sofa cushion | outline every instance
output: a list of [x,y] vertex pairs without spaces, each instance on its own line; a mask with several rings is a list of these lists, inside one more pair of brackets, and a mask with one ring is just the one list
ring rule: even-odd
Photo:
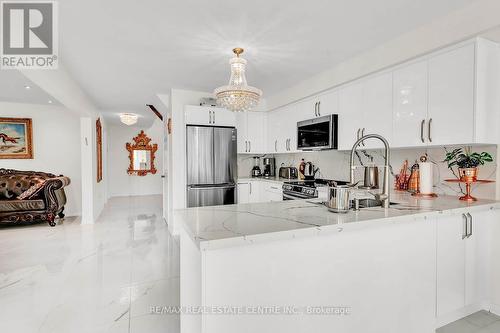
[[43,182],[49,177],[40,176],[36,175],[14,174],[9,174],[5,175],[0,175],[0,200],[7,199],[14,199],[21,194],[26,191],[31,187],[41,182]]
[[45,209],[45,205],[43,200],[0,200],[0,212],[5,212],[28,211],[37,211]]
[[39,182],[32,186],[27,190],[17,197],[18,200],[35,199],[39,198],[40,193],[43,189],[45,183],[44,179],[43,181]]

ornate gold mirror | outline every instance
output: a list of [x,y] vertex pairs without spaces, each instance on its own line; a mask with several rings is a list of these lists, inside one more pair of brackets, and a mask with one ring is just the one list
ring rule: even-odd
[[148,174],[148,173],[155,174],[157,171],[154,165],[155,153],[157,150],[157,144],[150,144],[151,140],[142,130],[137,136],[133,138],[134,143],[127,143],[126,148],[129,153],[129,157],[130,163],[127,172],[132,175],[144,176]]

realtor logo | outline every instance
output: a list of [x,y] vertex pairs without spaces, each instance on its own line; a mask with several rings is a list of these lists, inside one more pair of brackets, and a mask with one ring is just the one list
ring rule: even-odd
[[3,1],[0,3],[1,9],[1,42],[0,63],[1,69],[56,69],[58,62],[57,49],[58,45],[57,34],[57,30],[56,3],[52,1]]

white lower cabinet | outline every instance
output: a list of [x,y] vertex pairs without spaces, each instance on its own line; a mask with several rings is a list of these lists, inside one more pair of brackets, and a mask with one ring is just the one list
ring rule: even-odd
[[278,182],[270,182],[258,180],[250,180],[246,181],[238,181],[237,185],[238,191],[238,203],[252,203],[265,202],[282,201],[282,184]]
[[237,183],[238,193],[238,203],[253,203],[260,202],[261,198],[261,187],[258,181],[240,181]]
[[264,182],[263,185],[263,191],[261,192],[263,195],[262,201],[265,202],[273,202],[282,201],[283,199],[282,184],[278,183],[274,183]]
[[437,319],[439,327],[481,309],[481,302],[487,298],[488,288],[488,281],[489,243],[490,229],[493,211],[481,211],[479,212],[467,212],[455,216],[445,217],[437,219],[437,280],[436,288],[437,294]]

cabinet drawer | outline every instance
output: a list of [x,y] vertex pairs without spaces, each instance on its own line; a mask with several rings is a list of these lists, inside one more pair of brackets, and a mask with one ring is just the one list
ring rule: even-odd
[[265,183],[264,186],[264,190],[268,192],[275,193],[282,193],[282,184],[280,183]]

